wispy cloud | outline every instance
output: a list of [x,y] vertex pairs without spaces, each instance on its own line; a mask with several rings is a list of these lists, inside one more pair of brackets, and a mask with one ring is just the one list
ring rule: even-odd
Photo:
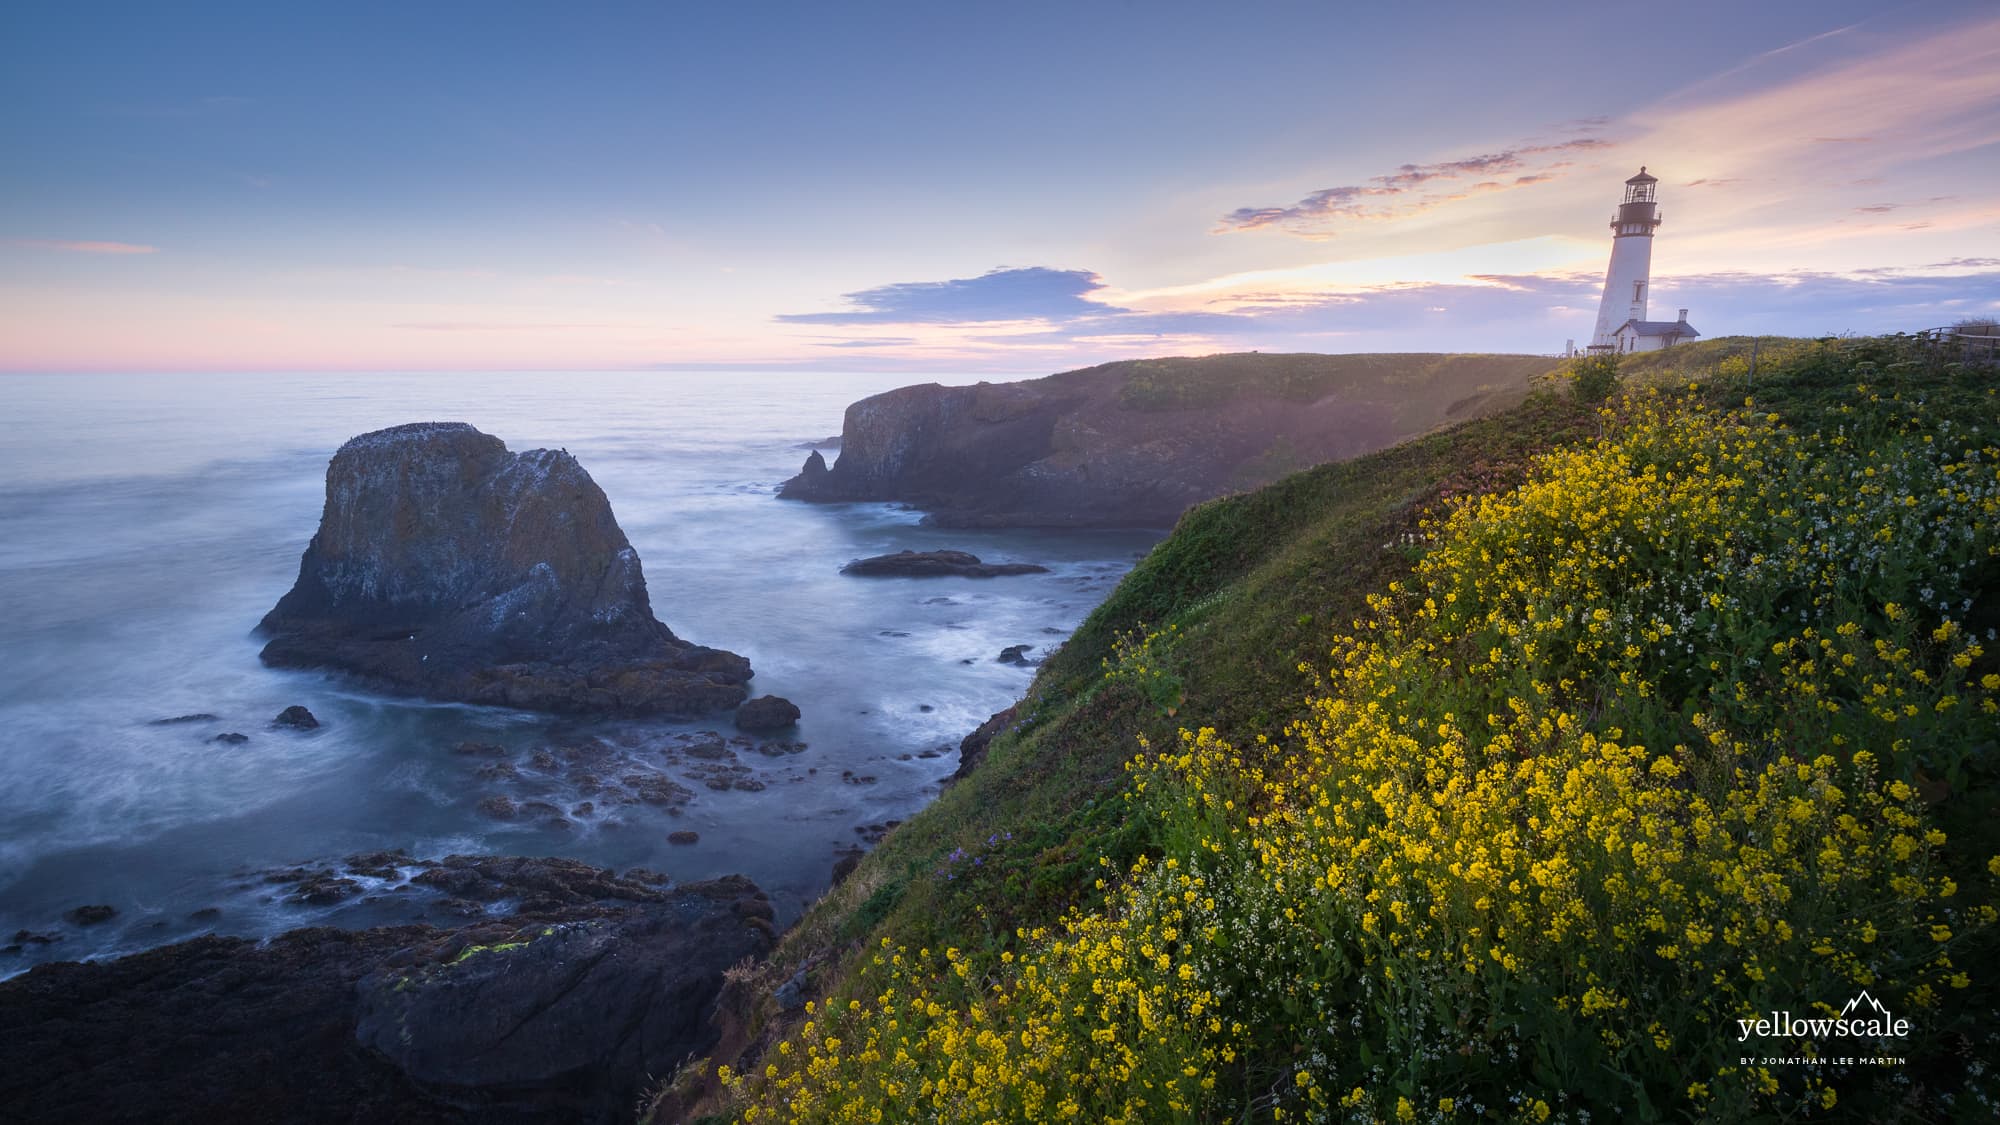
[[604,323],[580,323],[448,321],[438,322],[408,322],[394,323],[392,327],[405,330],[432,332],[518,332],[587,330],[613,327]]
[[1860,48],[1758,86],[1717,91],[1710,83],[1699,84],[1635,115],[1626,125],[1662,166],[1688,167],[1713,180],[1728,176],[1852,182],[1901,171],[1925,159],[1973,150],[2000,141],[2000,20],[1991,17],[1880,45],[1858,42],[1847,28],[1793,44],[1793,50],[1837,37]]
[[1087,295],[1105,287],[1096,272],[1032,267],[994,270],[974,278],[892,284],[843,295],[851,307],[842,311],[779,315],[775,319],[787,323],[841,325],[894,324],[964,324],[1030,320],[1069,321],[1124,311],[1089,299]]
[[[1406,163],[1385,174],[1374,176],[1364,183],[1320,189],[1287,206],[1241,207],[1221,217],[1217,232],[1248,231],[1275,227],[1310,238],[1333,237],[1338,221],[1401,218],[1476,194],[1529,186],[1557,179],[1569,163],[1549,157],[1614,147],[1612,142],[1594,136],[1554,143],[1523,145],[1499,151],[1431,163]],[[1478,182],[1454,189],[1441,190],[1436,186],[1470,179]],[[1512,173],[1511,181],[1496,179]]]
[[814,341],[812,345],[816,347],[850,349],[888,347],[905,347],[919,343],[918,338],[910,336],[885,336],[872,338],[825,340]]
[[140,255],[157,253],[159,248],[149,245],[113,241],[83,240],[17,239],[15,243],[22,246],[53,251],[101,255]]

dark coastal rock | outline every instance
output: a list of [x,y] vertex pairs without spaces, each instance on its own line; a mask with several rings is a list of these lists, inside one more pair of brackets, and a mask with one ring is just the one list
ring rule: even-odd
[[659,890],[574,860],[555,858],[452,855],[425,867],[411,882],[473,903],[515,902],[515,916],[538,919],[568,918],[579,908],[608,901],[651,902],[661,901]]
[[662,774],[633,773],[619,779],[630,791],[635,799],[646,804],[672,809],[676,809],[693,798],[693,792]]
[[1032,663],[1025,655],[1035,646],[1023,644],[1005,647],[995,659],[1000,663],[1026,666]]
[[450,1090],[524,1091],[528,1104],[566,1104],[583,1119],[608,1119],[626,1110],[651,1076],[663,1075],[714,1040],[708,1014],[728,966],[769,950],[771,908],[749,881],[734,877],[664,893],[658,904],[600,918],[521,927],[408,966],[384,966],[360,981],[356,1037],[420,1083]]
[[77,907],[65,913],[64,918],[75,925],[82,926],[92,926],[108,921],[117,915],[117,909],[109,905],[94,904]]
[[738,707],[735,716],[735,725],[742,730],[752,732],[770,732],[784,729],[796,724],[801,716],[799,708],[790,701],[781,697],[767,695],[749,700]]
[[494,820],[512,820],[520,813],[514,800],[506,795],[496,795],[483,798],[476,807],[482,815]]
[[864,854],[859,848],[843,851],[832,868],[831,877],[831,886],[840,886],[858,867]]
[[349,855],[342,863],[350,873],[378,879],[396,878],[401,867],[414,863],[406,852],[400,849]]
[[51,962],[0,985],[0,1118],[51,1122],[265,1122],[331,1123],[608,1122],[624,1119],[646,1083],[712,1043],[711,1009],[727,967],[772,945],[771,907],[754,885],[739,876],[667,890],[567,861],[454,856],[470,893],[525,900],[523,910],[495,921],[468,899],[475,922],[455,928],[409,925],[350,931],[322,928],[297,929],[267,942],[209,936],[105,962]]
[[294,893],[288,896],[285,901],[293,905],[327,906],[336,904],[361,893],[363,887],[355,880],[327,871],[312,874],[297,884]]
[[692,830],[678,830],[668,834],[668,840],[670,844],[684,846],[699,843],[699,834]]
[[856,826],[853,831],[864,841],[870,844],[876,844],[881,842],[889,832],[903,822],[899,819]]
[[185,714],[171,717],[150,720],[149,725],[159,726],[189,724],[203,722],[216,721],[218,716],[211,713],[202,712]]
[[802,1009],[807,1001],[808,968],[801,968],[773,991],[772,997],[780,1012],[793,1012]]
[[312,1125],[403,1120],[415,1125],[467,1122],[470,1114],[434,1103],[387,1061],[354,1048],[354,985],[376,962],[432,934],[427,926],[354,933],[322,928],[293,931],[262,947],[254,940],[208,936],[110,961],[49,963],[0,984],[0,1107],[0,1117],[56,1125],[95,1125],[102,1122],[297,1122]]
[[287,707],[274,718],[272,726],[303,730],[316,729],[321,725],[309,709],[301,705],[293,705]]
[[839,457],[829,468],[817,451],[778,494],[807,501],[900,501],[923,509],[942,526],[1170,526],[1189,505],[1229,492],[1254,488],[1305,467],[1373,452],[1445,424],[1503,407],[1526,397],[1530,378],[1547,372],[1548,360],[1531,356],[1238,354],[1122,361],[1022,382],[949,387],[933,384],[904,387],[851,403],[845,415]]
[[797,479],[804,482],[800,487],[809,489],[825,485],[829,472],[827,461],[821,452],[815,448],[810,452],[803,465]]
[[988,748],[995,737],[1013,727],[1017,716],[1018,704],[995,714],[963,739],[960,745],[960,763],[949,780],[954,782],[964,779],[984,761]]
[[1048,568],[1039,565],[1022,563],[988,564],[971,554],[953,549],[922,552],[904,550],[899,552],[856,560],[840,568],[843,574],[873,577],[995,577],[1047,572]]
[[211,743],[234,745],[240,745],[249,742],[248,736],[239,732],[225,732],[216,735],[207,740]]
[[322,523],[302,557],[298,581],[259,625],[270,638],[261,657],[274,666],[329,668],[354,673],[392,689],[438,698],[546,711],[690,716],[736,706],[747,694],[750,664],[736,654],[686,643],[654,618],[639,558],[619,528],[602,491],[569,453],[544,449],[511,454],[502,442],[462,423],[423,423],[364,434],[344,444],[330,462]]
[[[713,761],[730,759],[734,756],[728,745],[719,738],[693,742],[686,745],[685,752],[691,758]],[[767,699],[776,699],[776,697],[765,697],[761,699],[747,702],[738,709],[739,720],[744,709],[763,703]],[[798,714],[794,708],[793,715]],[[757,717],[753,714],[753,720]]]

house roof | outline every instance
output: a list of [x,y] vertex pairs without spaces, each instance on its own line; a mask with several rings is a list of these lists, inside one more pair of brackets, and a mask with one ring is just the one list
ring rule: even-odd
[[1617,330],[1622,332],[1629,328],[1638,336],[1665,336],[1696,337],[1702,335],[1685,321],[1643,321],[1634,319],[1628,321]]

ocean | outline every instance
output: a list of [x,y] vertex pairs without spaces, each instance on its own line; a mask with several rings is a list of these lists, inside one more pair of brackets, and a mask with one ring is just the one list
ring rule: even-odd
[[[957,740],[1026,690],[1033,670],[996,661],[1004,646],[1032,644],[1031,658],[1060,643],[1158,538],[1158,533],[933,529],[896,504],[812,505],[775,499],[775,486],[798,470],[810,443],[838,434],[849,401],[926,378],[887,374],[666,372],[581,374],[0,375],[0,883],[0,947],[19,929],[47,938],[0,957],[0,978],[47,960],[117,955],[209,932],[259,937],[312,923],[357,926],[428,916],[432,900],[386,881],[336,904],[293,904],[268,871],[397,848],[418,859],[472,853],[563,856],[619,870],[643,866],[685,882],[739,871],[760,883],[785,923],[828,886],[832,865],[865,827],[908,817],[933,798],[957,764]],[[756,671],[752,694],[781,694],[800,705],[802,753],[739,756],[765,788],[712,790],[691,774],[677,779],[695,794],[681,810],[605,799],[579,770],[537,769],[537,751],[590,754],[594,773],[679,770],[662,741],[709,730],[734,736],[726,715],[703,721],[599,723],[374,694],[332,675],[262,667],[253,626],[289,587],[321,511],[326,461],[347,437],[394,424],[463,420],[519,449],[566,447],[598,481],[643,563],[655,614],[683,638],[745,654]],[[910,547],[1045,564],[1051,573],[994,579],[859,579],[837,573],[851,559]],[[479,806],[497,795],[561,810],[560,817],[497,819]],[[324,725],[311,733],[272,729],[271,718],[291,704],[306,705]],[[80,926],[63,915],[86,903],[114,906],[110,921]],[[466,741],[502,746],[509,769],[453,749]],[[666,841],[678,829],[700,834],[692,847]]]

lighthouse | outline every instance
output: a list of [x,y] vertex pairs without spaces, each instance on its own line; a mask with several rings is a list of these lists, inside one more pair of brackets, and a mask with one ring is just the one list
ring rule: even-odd
[[1615,236],[1595,328],[1588,350],[1595,353],[1649,350],[1669,346],[1678,339],[1700,335],[1686,325],[1685,310],[1678,322],[1651,322],[1646,319],[1653,234],[1661,222],[1656,195],[1657,179],[1642,166],[1638,174],[1625,181],[1624,197],[1610,225]]

